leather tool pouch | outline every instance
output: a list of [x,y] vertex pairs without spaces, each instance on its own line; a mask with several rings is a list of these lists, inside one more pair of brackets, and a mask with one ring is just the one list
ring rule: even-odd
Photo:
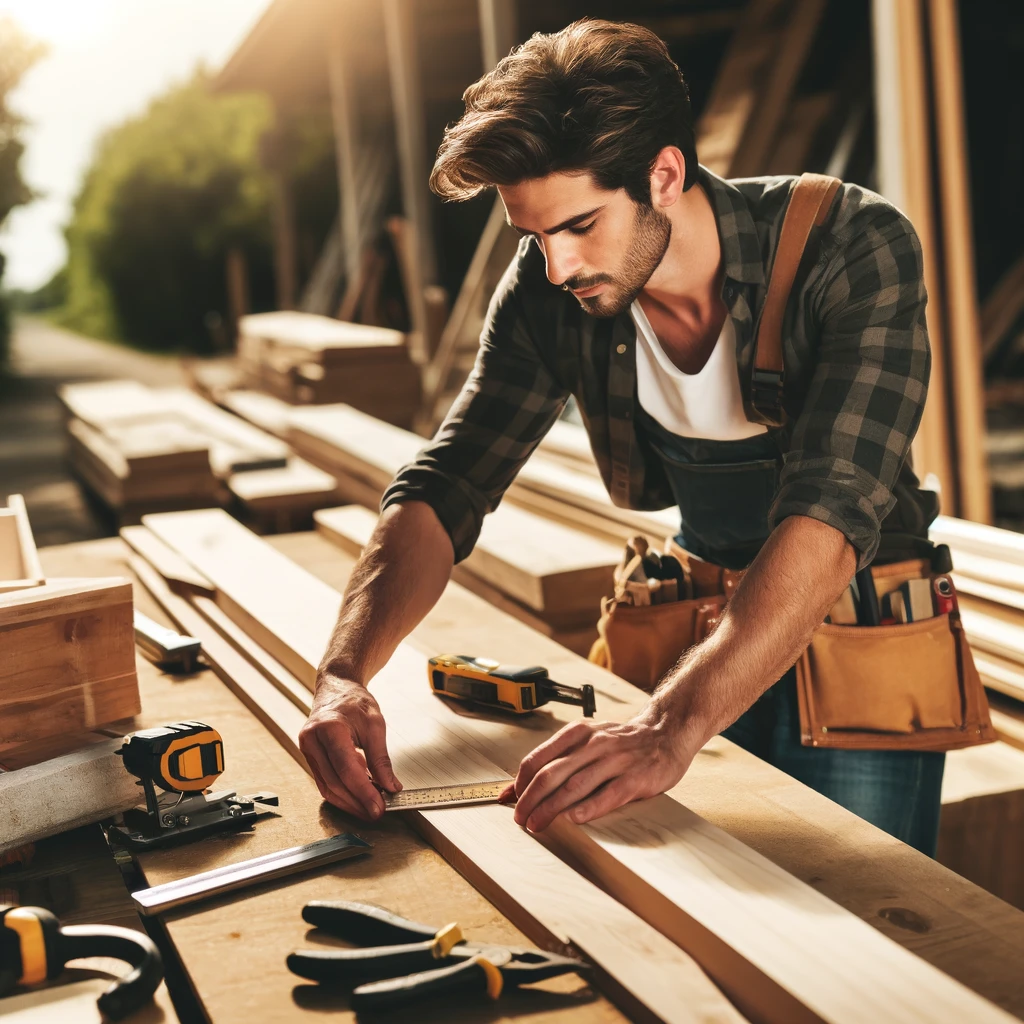
[[[795,665],[802,745],[851,749],[891,749],[947,751],[995,740],[986,697],[957,611],[909,623],[873,627],[825,624],[819,627]],[[902,571],[912,563],[874,568],[877,589],[883,594],[908,575]]]
[[[996,740],[986,698],[957,612],[905,624],[871,627],[822,624],[795,665],[802,744],[806,746],[858,749],[952,750]],[[684,653],[711,633],[742,574],[689,558],[685,563],[701,596],[671,603],[637,607],[612,598],[603,599],[598,638],[590,653],[590,660],[650,692]],[[896,588],[903,580],[922,575],[925,563],[917,561],[872,568],[880,595]],[[668,550],[683,562],[687,554],[669,541]]]

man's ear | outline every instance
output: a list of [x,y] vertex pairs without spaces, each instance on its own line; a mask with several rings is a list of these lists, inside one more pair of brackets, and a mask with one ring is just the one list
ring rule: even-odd
[[680,149],[674,146],[666,146],[658,153],[651,171],[651,194],[652,204],[657,208],[665,208],[674,204],[682,193],[686,175],[686,161]]

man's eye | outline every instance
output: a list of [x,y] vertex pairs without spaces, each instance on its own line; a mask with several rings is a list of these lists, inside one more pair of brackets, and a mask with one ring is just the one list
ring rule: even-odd
[[568,229],[571,234],[576,235],[585,235],[593,228],[596,221],[592,221],[589,224],[572,227]]

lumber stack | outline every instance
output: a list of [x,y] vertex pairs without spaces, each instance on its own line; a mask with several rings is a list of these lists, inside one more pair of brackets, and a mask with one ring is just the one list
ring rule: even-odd
[[242,317],[239,324],[238,361],[248,384],[292,404],[320,404],[344,402],[387,421],[409,426],[418,409],[420,398],[420,371],[411,359],[404,334],[391,329],[344,322],[315,314],[284,311]]
[[292,529],[309,524],[312,510],[335,502],[335,481],[330,475],[291,454],[286,442],[183,388],[150,388],[133,381],[120,380],[64,386],[59,393],[67,415],[66,428],[72,468],[88,487],[124,521],[136,521],[143,512],[234,503],[244,518],[261,529]]
[[[687,809],[674,792],[626,808],[590,826],[558,826],[545,835],[545,845],[695,959],[746,1018],[762,1021],[972,1020],[1009,1021],[1009,1017],[765,857]],[[431,696],[421,678],[426,649],[461,648],[484,635],[493,638],[497,658],[515,650],[518,659],[551,663],[542,637],[450,589],[444,604],[379,674],[371,686],[386,711],[392,755],[433,778],[444,774],[444,750],[471,752],[475,771],[484,761],[502,771],[513,771],[524,753],[574,714],[560,705],[513,730],[504,719],[462,716]],[[148,516],[145,524],[216,587],[216,604],[250,639],[248,658],[270,656],[301,686],[310,687],[341,596],[218,511]],[[534,941],[551,943],[551,935],[567,934],[606,974],[635,1000],[630,1009],[659,1016],[658,982],[627,979],[634,958],[633,929],[612,936],[588,896],[580,900],[579,875],[562,869],[555,887],[538,892],[539,877],[533,872],[543,847],[515,826],[507,808],[487,807],[423,812],[413,817],[421,831],[468,878],[528,924]],[[594,683],[603,717],[621,720],[634,714],[645,698],[640,691],[566,652],[558,657],[559,678]],[[291,719],[263,711],[261,717],[294,749],[294,731],[310,698],[294,686],[285,698],[293,707]],[[162,589],[159,578],[151,580],[156,598],[184,615],[196,606]],[[265,690],[250,678],[242,687],[259,715]],[[264,673],[270,693],[286,694]]]

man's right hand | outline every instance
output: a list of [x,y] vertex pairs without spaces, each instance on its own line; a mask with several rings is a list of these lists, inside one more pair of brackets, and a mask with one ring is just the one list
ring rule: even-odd
[[385,723],[377,702],[364,686],[353,681],[330,676],[319,678],[309,718],[299,733],[299,745],[323,798],[339,808],[364,820],[375,820],[384,813],[385,805],[378,786],[390,792],[397,792],[403,787],[394,773],[387,749]]

